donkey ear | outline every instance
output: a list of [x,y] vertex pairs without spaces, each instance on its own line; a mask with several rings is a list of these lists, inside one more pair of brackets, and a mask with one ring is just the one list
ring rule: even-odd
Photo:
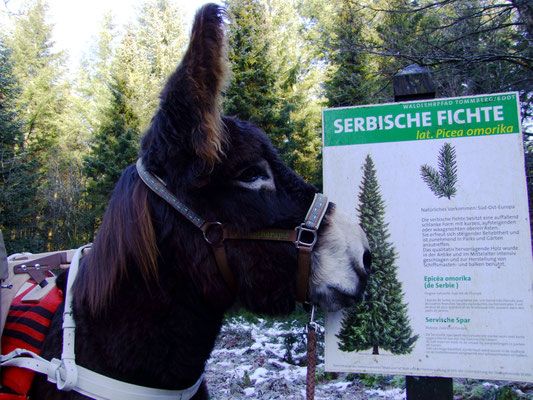
[[[206,4],[197,13],[195,19],[188,48],[178,68],[169,79],[161,95],[161,107],[170,119],[174,129],[175,134],[189,136],[193,151],[208,164],[212,166],[221,159],[226,136],[220,113],[222,92],[227,82],[228,69],[227,50],[224,32],[223,9],[215,4]],[[190,141],[186,138],[181,138],[180,142]]]

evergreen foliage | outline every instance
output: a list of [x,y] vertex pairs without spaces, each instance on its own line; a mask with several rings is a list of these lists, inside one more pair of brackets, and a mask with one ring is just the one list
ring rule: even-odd
[[279,101],[276,95],[276,79],[270,57],[270,43],[268,39],[268,28],[264,5],[258,0],[227,0],[225,3],[231,23],[228,34],[229,50],[229,57],[232,67],[233,79],[227,91],[224,105],[225,113],[254,123],[263,129],[276,145],[284,145],[283,137],[276,135],[279,118]]
[[55,239],[71,228],[63,224],[65,214],[71,211],[76,206],[70,197],[61,198],[62,193],[58,190],[68,183],[57,173],[63,170],[62,166],[70,158],[68,137],[71,132],[71,119],[68,115],[70,108],[69,84],[64,80],[64,68],[65,60],[64,53],[53,53],[52,26],[46,22],[47,5],[40,0],[36,0],[30,6],[27,12],[16,19],[12,35],[6,36],[6,44],[10,50],[14,76],[18,82],[20,92],[15,105],[20,116],[24,116],[22,148],[26,151],[26,166],[31,169],[31,180],[39,185],[30,186],[33,190],[34,206],[27,209],[33,213],[30,224],[19,234],[33,239],[32,251],[46,251],[56,246]]
[[317,107],[311,101],[306,101],[304,93],[309,87],[305,77],[307,68],[301,58],[303,50],[298,54],[289,51],[283,54],[280,46],[286,48],[289,42],[293,42],[292,50],[303,47],[294,38],[296,34],[295,24],[294,9],[284,8],[293,15],[279,14],[272,7],[268,8],[262,0],[226,0],[226,5],[231,23],[228,34],[229,52],[233,78],[227,91],[224,106],[224,113],[253,122],[264,130],[278,150],[282,158],[288,165],[305,178],[315,184],[320,184],[321,178],[319,150],[320,152],[319,120],[310,116],[310,110],[319,114]]
[[81,61],[81,68],[77,77],[76,75],[78,98],[78,104],[77,111],[82,117],[85,122],[80,129],[80,133],[85,141],[89,142],[94,132],[99,130],[102,122],[104,111],[112,101],[112,96],[108,86],[112,80],[115,58],[115,49],[117,37],[116,27],[113,21],[113,16],[109,13],[105,13],[100,26],[100,30],[98,36],[92,46],[89,54],[85,55]]
[[414,335],[410,326],[407,311],[407,304],[402,303],[403,296],[401,284],[397,278],[396,254],[393,246],[390,242],[385,221],[385,206],[381,196],[374,165],[372,158],[368,154],[363,167],[363,179],[360,187],[358,212],[361,226],[367,235],[372,255],[372,264],[369,278],[366,289],[367,299],[353,307],[344,310],[341,329],[338,335],[340,349],[345,352],[360,351],[372,349],[373,354],[379,354],[379,349],[383,349],[395,354],[409,354],[412,350],[419,335]]
[[27,145],[32,147],[32,152],[40,155],[43,165],[49,156],[48,151],[54,153],[52,147],[56,144],[60,129],[62,111],[65,107],[65,88],[62,84],[63,67],[65,60],[63,54],[52,52],[52,26],[46,23],[47,6],[41,0],[37,0],[25,16],[18,19],[12,36],[8,37],[7,45],[12,50],[13,72],[20,86],[20,93],[17,106],[25,116],[25,140]]
[[370,103],[372,85],[369,70],[369,57],[359,50],[364,40],[363,33],[364,26],[361,22],[363,18],[360,7],[350,0],[342,0],[335,17],[335,23],[327,43],[331,70],[324,85],[327,107],[340,107]]
[[186,47],[188,36],[184,26],[183,16],[179,8],[174,5],[168,0],[145,0],[141,5],[137,20],[129,24],[115,55],[113,71],[122,73],[126,84],[132,90],[127,99],[132,111],[137,117],[139,121],[139,128],[141,132],[147,128],[159,104],[159,95],[168,77],[180,61]]
[[321,164],[321,106],[319,82],[323,81],[323,70],[314,66],[315,49],[311,42],[306,41],[302,33],[306,28],[306,22],[297,11],[299,4],[299,0],[268,0],[267,5],[267,17],[270,27],[271,58],[277,81],[277,95],[281,105],[279,125],[285,139],[282,155],[287,164],[307,181],[318,186],[322,185]]
[[7,254],[23,250],[37,250],[42,244],[32,230],[37,207],[35,199],[36,185],[34,173],[34,162],[28,158],[28,152],[24,145],[24,123],[18,115],[16,106],[20,90],[12,71],[11,52],[5,47],[4,43],[0,38],[0,229],[3,233]]
[[456,193],[457,172],[455,148],[448,143],[445,143],[439,152],[438,163],[439,170],[438,171],[434,168],[426,164],[420,168],[422,178],[426,183],[430,189],[438,198],[445,197],[451,199]]
[[124,79],[118,76],[111,87],[113,100],[104,113],[104,120],[99,130],[95,135],[90,147],[90,153],[84,158],[84,172],[88,179],[86,200],[88,208],[87,218],[88,224],[95,232],[100,222],[115,185],[125,167],[135,162],[138,154],[139,136],[139,122],[136,115],[128,105],[128,98],[131,94],[131,89],[126,86]]

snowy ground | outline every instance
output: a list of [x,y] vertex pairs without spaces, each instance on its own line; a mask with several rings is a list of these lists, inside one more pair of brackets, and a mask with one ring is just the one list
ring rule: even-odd
[[[305,399],[306,365],[306,351],[305,330],[300,323],[288,323],[268,322],[259,318],[256,323],[250,323],[241,318],[237,318],[228,321],[224,326],[217,345],[208,364],[207,375],[211,398],[219,400],[230,399],[275,399],[296,400]],[[379,397],[359,396],[360,388],[357,383],[346,380],[346,375],[332,380],[325,379],[317,385],[315,399],[366,399]],[[317,369],[318,376],[324,375],[323,352],[319,350],[320,354]],[[395,397],[381,397],[392,399]]]
[[[260,319],[250,323],[241,317],[227,319],[223,328],[216,347],[208,364],[206,373],[211,399],[222,400],[254,399],[261,400],[305,400],[306,365],[306,342],[305,329],[301,322],[273,322]],[[323,332],[319,332],[319,356],[317,366],[315,400],[343,399],[358,400],[405,400],[404,377],[375,375],[339,374],[325,373],[323,361]],[[462,400],[507,399],[533,399],[533,385],[525,383],[487,382],[463,379],[454,381],[454,399]]]

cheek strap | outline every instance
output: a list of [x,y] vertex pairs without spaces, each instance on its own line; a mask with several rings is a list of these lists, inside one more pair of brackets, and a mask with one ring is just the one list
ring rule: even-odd
[[296,280],[296,299],[303,304],[308,302],[308,291],[312,251],[317,242],[318,236],[318,230],[327,210],[329,202],[326,196],[320,193],[316,193],[303,223],[293,230],[279,229],[268,229],[256,231],[243,235],[229,233],[220,222],[204,223],[201,229],[204,233],[204,238],[212,247],[216,261],[227,285],[232,294],[236,296],[238,289],[236,280],[229,264],[224,243],[227,239],[248,240],[261,240],[287,242],[293,243],[298,250],[298,266]]
[[275,229],[268,229],[256,231],[245,235],[235,235],[228,232],[220,222],[207,222],[189,207],[177,199],[175,195],[169,191],[163,181],[146,170],[140,158],[135,165],[139,176],[148,187],[167,202],[188,220],[202,231],[205,239],[211,246],[220,271],[232,295],[236,295],[238,287],[234,274],[230,267],[224,243],[226,239],[282,241],[294,243],[298,251],[298,269],[296,281],[296,294],[297,300],[303,303],[308,301],[308,289],[311,264],[311,253],[317,241],[317,232],[326,212],[329,202],[327,196],[317,192],[302,224],[293,230]]

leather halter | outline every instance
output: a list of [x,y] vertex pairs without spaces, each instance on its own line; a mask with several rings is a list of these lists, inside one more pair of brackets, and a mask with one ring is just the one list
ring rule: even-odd
[[325,195],[316,193],[303,223],[298,226],[293,230],[285,229],[266,229],[252,232],[248,234],[235,234],[228,231],[221,222],[209,222],[199,216],[190,208],[178,200],[175,195],[170,192],[163,181],[146,170],[140,157],[136,164],[137,171],[140,177],[148,187],[167,202],[188,220],[203,232],[204,238],[212,247],[217,264],[226,284],[233,295],[237,294],[237,284],[233,273],[229,265],[225,244],[225,240],[261,240],[285,242],[292,242],[298,250],[298,267],[296,289],[297,300],[303,303],[308,301],[307,287],[309,279],[311,259],[311,253],[317,241],[317,236],[318,229],[327,209],[329,202]]

